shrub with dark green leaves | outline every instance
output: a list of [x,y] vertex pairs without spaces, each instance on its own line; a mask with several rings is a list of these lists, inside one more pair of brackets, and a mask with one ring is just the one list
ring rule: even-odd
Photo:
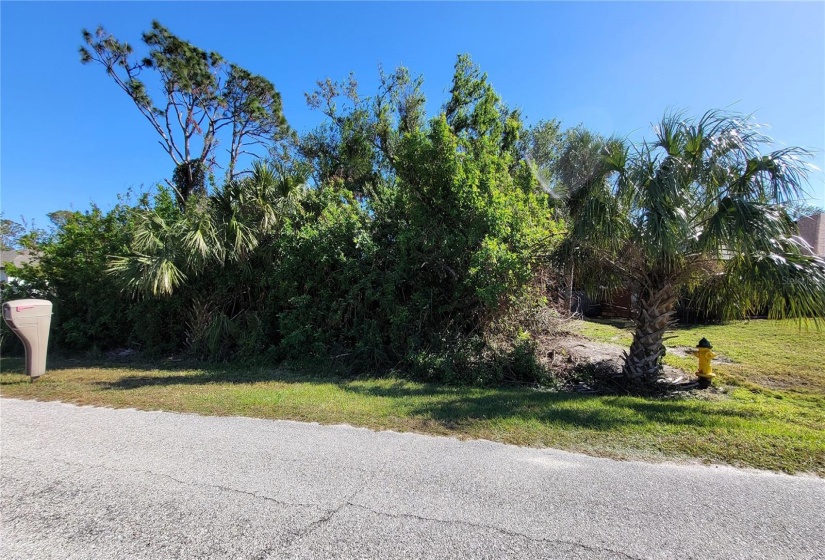
[[[442,113],[426,123],[419,85],[404,68],[383,76],[376,97],[359,97],[353,84],[324,83],[309,101],[329,116],[327,125],[305,136],[295,148],[295,155],[280,162],[256,162],[248,176],[222,184],[211,193],[193,193],[182,209],[163,188],[154,202],[128,211],[74,216],[54,239],[51,260],[69,261],[63,250],[93,255],[82,274],[105,277],[95,288],[107,303],[86,317],[73,298],[89,296],[88,286],[60,303],[68,313],[61,322],[77,328],[59,335],[63,345],[86,343],[105,327],[109,339],[100,334],[100,347],[140,340],[142,349],[155,353],[186,349],[193,355],[213,359],[273,359],[315,357],[340,360],[357,370],[378,373],[394,369],[428,379],[481,384],[508,380],[537,381],[543,376],[533,351],[533,340],[513,310],[526,312],[544,305],[543,285],[534,281],[541,269],[536,249],[547,245],[561,227],[550,219],[549,202],[537,183],[520,144],[522,125],[518,112],[509,110],[468,57],[459,58],[448,104]],[[42,270],[50,276],[58,272],[50,263]]]

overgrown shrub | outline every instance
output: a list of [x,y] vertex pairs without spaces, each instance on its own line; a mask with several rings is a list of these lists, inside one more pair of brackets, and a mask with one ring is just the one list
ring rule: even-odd
[[[175,351],[184,332],[178,326],[178,302],[166,302],[151,300],[134,300],[119,281],[108,273],[111,257],[126,254],[136,214],[145,209],[148,203],[145,199],[131,205],[126,197],[108,213],[94,205],[87,211],[61,211],[52,214],[53,225],[49,232],[44,232],[32,243],[37,257],[31,264],[12,271],[16,279],[4,286],[3,300],[31,297],[49,299],[53,304],[49,349],[61,353],[95,354],[118,348],[133,348],[147,351],[150,355]],[[3,332],[3,350],[14,353],[23,349],[11,338]]]
[[[494,381],[522,374],[492,373],[504,354],[488,345],[487,331],[515,304],[543,305],[542,292],[530,288],[537,271],[533,258],[536,247],[545,244],[559,226],[550,220],[546,196],[537,190],[531,171],[515,149],[521,127],[518,114],[506,109],[479,70],[464,57],[457,64],[451,99],[444,113],[428,122],[403,120],[410,98],[420,102],[418,94],[405,89],[403,95],[390,88],[384,96],[396,100],[395,114],[379,100],[366,100],[350,93],[351,107],[329,117],[338,125],[316,132],[302,144],[302,153],[313,163],[322,182],[314,198],[318,205],[317,221],[306,222],[293,238],[282,237],[282,260],[274,272],[284,311],[280,314],[281,348],[293,355],[307,350],[347,357],[365,368],[405,367],[426,378],[475,383]],[[357,145],[359,167],[346,170],[336,169],[328,163],[342,160]],[[335,95],[344,89],[328,83],[316,96],[333,108]],[[408,85],[401,71],[391,83],[396,87]],[[511,363],[525,364],[522,344]]]
[[128,229],[131,209],[122,203],[109,213],[103,213],[96,205],[86,212],[62,212],[55,215],[53,231],[38,241],[36,262],[16,270],[15,275],[19,280],[17,297],[43,297],[53,302],[53,313],[49,347],[71,351],[104,349],[127,344],[131,333],[130,324],[125,319],[130,307],[129,299],[124,297],[116,283],[105,274],[109,256],[124,251],[129,239]]
[[290,156],[277,162],[257,162],[246,177],[226,182],[211,193],[193,192],[183,208],[167,188],[133,206],[121,204],[111,211],[68,212],[42,244],[41,265],[28,271],[30,283],[44,288],[55,302],[54,344],[68,351],[102,350],[128,345],[155,356],[183,350],[202,359],[276,359],[313,357],[342,362],[359,371],[379,374],[391,370],[430,380],[478,384],[506,381],[541,382],[544,373],[535,355],[535,324],[530,322],[546,302],[537,252],[557,237],[562,225],[551,219],[550,203],[538,184],[518,140],[524,129],[518,112],[509,110],[468,57],[459,57],[450,97],[442,113],[426,122],[419,85],[404,68],[385,76],[375,98],[358,97],[354,83],[344,86],[327,81],[309,102],[325,111],[330,122],[301,139]]

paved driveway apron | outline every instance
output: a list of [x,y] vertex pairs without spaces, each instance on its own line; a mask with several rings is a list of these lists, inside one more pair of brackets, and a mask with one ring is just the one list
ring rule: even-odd
[[643,558],[825,558],[825,480],[746,471],[729,468],[612,461],[552,450],[538,450],[485,442],[291,422],[146,412],[0,399],[2,538],[0,553],[3,558],[565,558],[612,559]]

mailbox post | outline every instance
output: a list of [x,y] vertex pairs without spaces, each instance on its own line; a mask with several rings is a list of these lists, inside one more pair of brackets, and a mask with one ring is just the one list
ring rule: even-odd
[[45,373],[48,340],[52,310],[52,303],[46,300],[29,299],[8,301],[3,304],[3,318],[11,329],[20,338],[24,345],[26,357],[26,371],[33,381]]

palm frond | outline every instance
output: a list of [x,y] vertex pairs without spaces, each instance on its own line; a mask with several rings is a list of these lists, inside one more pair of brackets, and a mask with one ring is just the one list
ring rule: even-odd
[[725,271],[711,293],[705,294],[700,302],[704,306],[715,311],[725,319],[743,318],[749,315],[767,312],[771,319],[796,319],[802,321],[812,320],[816,325],[825,315],[825,260],[804,254],[788,240],[783,240],[775,251],[731,259],[727,262]]
[[179,229],[175,242],[180,245],[181,252],[184,256],[188,268],[194,271],[199,271],[209,264],[222,261],[224,248],[219,241],[214,217],[210,206],[206,205],[205,207],[196,212],[187,210],[187,214],[184,219],[179,222]]
[[701,225],[702,230],[697,240],[696,246],[698,251],[723,259],[739,255],[747,255],[759,252],[770,252],[776,249],[782,241],[793,234],[795,226],[782,206],[753,201],[743,197],[726,197],[719,202],[715,212]]
[[134,254],[126,256],[116,257],[111,260],[109,269],[110,273],[116,274],[120,276],[129,290],[136,295],[142,294],[157,296],[165,296],[170,295],[181,285],[185,282],[186,276],[171,260],[157,255]]

